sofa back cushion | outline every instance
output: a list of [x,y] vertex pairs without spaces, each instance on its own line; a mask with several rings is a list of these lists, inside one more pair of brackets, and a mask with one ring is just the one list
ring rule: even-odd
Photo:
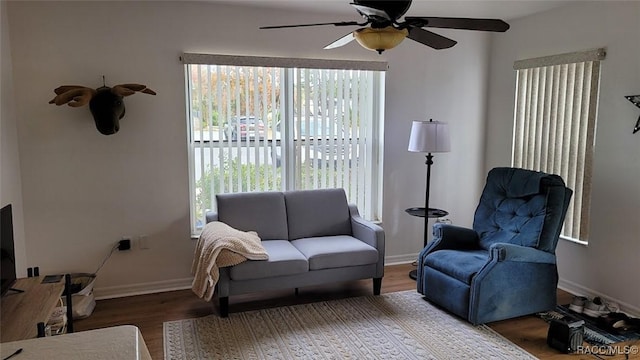
[[343,235],[351,235],[351,226],[350,215],[346,195],[343,189],[318,189],[312,190],[289,191],[284,193],[285,201],[287,209],[287,216],[289,228],[289,240],[311,237]]
[[216,195],[217,206],[218,210],[218,220],[227,224],[234,228],[244,231],[256,231],[259,237],[263,240],[288,240],[287,211],[285,205],[284,194],[281,192],[247,192],[245,193],[238,193],[220,194]]

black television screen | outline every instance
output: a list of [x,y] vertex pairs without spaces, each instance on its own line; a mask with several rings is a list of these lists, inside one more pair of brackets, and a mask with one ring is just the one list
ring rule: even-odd
[[13,232],[12,215],[12,208],[10,204],[3,207],[0,211],[0,261],[1,293],[3,295],[9,290],[16,280],[16,271],[15,256]]

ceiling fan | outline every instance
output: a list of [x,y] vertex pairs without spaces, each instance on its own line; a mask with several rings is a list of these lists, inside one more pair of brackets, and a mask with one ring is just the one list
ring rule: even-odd
[[424,29],[424,27],[503,32],[509,29],[509,24],[499,19],[436,17],[422,17],[406,16],[403,21],[398,21],[408,10],[412,2],[411,0],[391,0],[387,1],[369,0],[354,0],[351,4],[364,19],[364,22],[351,21],[289,25],[264,26],[259,29],[271,29],[305,27],[329,25],[338,26],[359,26],[362,27],[346,35],[327,45],[324,49],[332,49],[346,45],[355,39],[365,48],[376,51],[380,54],[384,51],[394,47],[407,38],[438,50],[449,48],[455,45],[456,41]]

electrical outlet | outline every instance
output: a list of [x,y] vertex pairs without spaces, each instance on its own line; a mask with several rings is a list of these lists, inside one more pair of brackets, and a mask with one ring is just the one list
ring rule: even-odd
[[145,250],[151,248],[149,247],[148,236],[146,235],[140,235],[138,238],[138,247],[141,249]]
[[123,238],[123,239],[119,241],[118,248],[118,250],[122,251],[131,249],[131,240],[128,238]]

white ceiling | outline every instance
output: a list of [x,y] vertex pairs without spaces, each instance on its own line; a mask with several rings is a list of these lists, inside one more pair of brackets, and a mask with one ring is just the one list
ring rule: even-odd
[[[576,1],[576,0],[452,0],[445,1],[440,0],[414,0],[406,15],[413,16],[469,17],[494,18],[509,20],[544,11]],[[213,2],[281,9],[300,10],[319,13],[335,14],[339,18],[327,18],[328,21],[360,20],[358,14],[349,4],[353,0],[207,0]]]

